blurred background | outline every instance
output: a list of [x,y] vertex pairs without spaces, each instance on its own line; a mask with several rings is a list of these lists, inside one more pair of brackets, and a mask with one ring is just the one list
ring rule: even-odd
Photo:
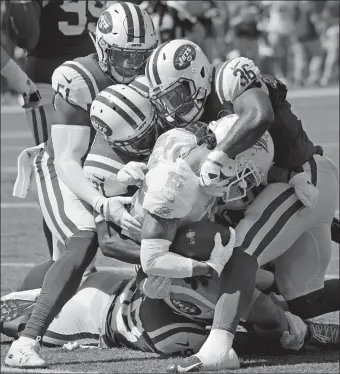
[[[154,1],[131,1],[142,6],[152,17],[161,42],[177,38],[186,38],[198,43],[208,56],[213,64],[241,55],[253,59],[264,73],[274,75],[286,83],[289,89],[305,87],[324,87],[339,84],[339,1],[218,1],[210,0],[200,1]],[[16,26],[6,15],[6,1],[1,1],[1,44],[14,59],[24,68],[27,56],[30,52],[16,46],[17,41]],[[16,94],[9,91],[5,79],[1,79],[1,104],[9,104],[16,101]],[[105,1],[95,0],[94,5],[98,11],[98,15],[109,6],[118,1]],[[94,29],[96,17],[88,27]]]

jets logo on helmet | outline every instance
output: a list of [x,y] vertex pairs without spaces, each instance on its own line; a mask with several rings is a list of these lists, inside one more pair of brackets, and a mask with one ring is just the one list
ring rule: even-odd
[[112,30],[113,25],[112,22],[112,18],[109,12],[104,12],[100,17],[98,21],[98,29],[104,34],[108,34],[113,31]]
[[91,106],[90,114],[91,122],[94,128],[103,135],[112,147],[120,150],[129,154],[144,155],[150,155],[156,139],[161,130],[155,110],[149,100],[129,86],[117,84],[106,88],[98,94]]
[[182,46],[178,48],[174,55],[174,65],[175,69],[180,70],[186,69],[186,68],[190,66],[191,62],[196,59],[196,52],[194,48],[190,45],[188,44]]
[[100,17],[97,24],[95,39],[95,44],[100,66],[103,70],[111,75],[118,83],[129,83],[144,70],[145,63],[152,52],[157,45],[157,41],[155,29],[151,19],[149,15],[137,5],[126,2],[122,2],[111,5]]
[[168,122],[171,126],[178,127],[183,127],[194,121],[199,119],[203,112],[205,101],[211,90],[211,82],[212,68],[208,59],[198,45],[188,40],[178,39],[160,45],[151,55],[146,66],[145,73],[150,83],[150,98],[156,107],[160,116]]

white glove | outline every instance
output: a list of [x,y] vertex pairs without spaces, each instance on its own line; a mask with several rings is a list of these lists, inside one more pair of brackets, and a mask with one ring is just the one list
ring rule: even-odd
[[235,161],[229,158],[227,154],[219,150],[213,150],[208,156],[206,161],[202,164],[200,174],[200,182],[201,186],[206,187],[216,187],[219,185],[221,172],[223,168],[223,174],[228,177],[234,176],[235,165]]
[[142,290],[144,294],[150,298],[155,299],[164,299],[164,298],[169,296],[170,295],[171,287],[171,278],[163,277],[161,276],[149,275],[146,279],[142,281]]
[[128,231],[135,230],[141,233],[142,225],[140,222],[127,212],[124,206],[132,203],[132,197],[115,196],[110,198],[100,197],[93,205],[94,209],[99,213],[103,215],[106,221],[112,221],[124,230]]
[[290,179],[289,185],[293,187],[296,195],[298,199],[302,202],[305,207],[312,209],[316,206],[318,199],[319,192],[317,188],[311,183],[310,177],[307,172],[303,172],[297,174]]
[[289,312],[285,312],[288,322],[290,331],[284,331],[280,339],[281,344],[284,349],[297,351],[301,349],[304,344],[304,340],[308,329],[306,324],[302,320],[301,318]]
[[234,229],[231,227],[229,227],[230,235],[229,243],[225,246],[223,246],[221,237],[220,233],[216,233],[214,239],[215,245],[212,251],[209,260],[205,262],[217,272],[219,277],[225,265],[229,260],[233,252],[234,244],[235,246],[236,235]]
[[145,175],[144,172],[147,171],[147,166],[145,163],[132,161],[128,163],[118,172],[117,177],[118,181],[127,185],[136,185],[141,181],[145,179]]

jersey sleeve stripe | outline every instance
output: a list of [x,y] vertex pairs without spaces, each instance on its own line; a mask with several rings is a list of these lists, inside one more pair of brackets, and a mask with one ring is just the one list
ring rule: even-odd
[[95,168],[100,170],[104,170],[116,175],[119,171],[121,169],[118,169],[109,165],[102,163],[94,161],[86,160],[84,166],[85,167],[89,168],[90,167]]
[[140,82],[136,81],[134,81],[130,83],[129,86],[130,87],[134,89],[135,89],[135,91],[139,93],[138,90],[139,90],[145,93],[145,95],[146,97],[149,93],[149,87]]
[[40,106],[39,108],[39,112],[41,117],[42,126],[43,138],[43,142],[46,142],[48,139],[48,126],[47,122],[46,117],[44,106]]
[[127,42],[133,42],[135,33],[134,30],[134,24],[132,15],[131,11],[129,7],[126,3],[121,3],[121,5],[123,8],[126,15],[127,23],[127,38],[128,36]]
[[82,77],[86,84],[90,92],[91,97],[93,102],[99,92],[99,90],[91,74],[80,64],[72,61],[73,62],[67,62],[62,65],[73,69]]
[[137,14],[139,25],[139,39],[140,43],[145,43],[145,25],[144,18],[142,12],[142,11],[138,5],[133,4]]
[[170,42],[167,42],[160,46],[153,59],[152,64],[153,74],[155,82],[157,85],[161,84],[161,80],[159,75],[157,66],[158,64],[158,58],[161,52],[165,45],[166,45]]
[[141,121],[144,121],[146,117],[145,116],[137,106],[125,96],[124,96],[119,92],[109,87],[104,90],[105,91],[112,94],[112,95],[116,97],[122,101],[139,117]]
[[217,75],[216,79],[217,83],[217,94],[219,98],[221,103],[227,102],[226,101],[224,96],[223,87],[223,73],[227,66],[229,61],[228,61],[224,63]]
[[31,112],[32,118],[33,132],[34,136],[35,144],[39,144],[38,126],[37,123],[37,116],[34,108]]
[[138,125],[134,119],[127,113],[116,103],[114,103],[105,97],[101,95],[100,95],[95,99],[105,105],[116,112],[119,115],[134,129],[135,129],[139,126]]

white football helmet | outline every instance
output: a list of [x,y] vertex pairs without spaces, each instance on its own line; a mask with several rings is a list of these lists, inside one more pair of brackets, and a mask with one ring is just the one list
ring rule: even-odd
[[103,71],[109,73],[118,83],[129,83],[138,75],[144,73],[144,66],[148,58],[158,43],[154,26],[149,14],[144,11],[137,5],[127,2],[119,2],[111,6],[102,13],[97,23],[95,39],[95,45],[100,65]]
[[150,155],[157,137],[161,129],[156,111],[149,100],[143,96],[134,89],[128,86],[120,84],[116,84],[108,87],[99,93],[93,102],[91,106],[90,114],[91,122],[96,131],[102,134],[112,147],[129,154],[145,156]]
[[174,127],[183,127],[200,118],[203,112],[206,99],[211,91],[211,83],[212,67],[207,58],[199,46],[188,40],[178,39],[163,44],[157,47],[151,55],[146,65],[145,72],[150,84],[150,98],[156,107],[161,117]]
[[[247,192],[254,187],[259,185],[263,182],[268,170],[272,164],[274,156],[274,144],[271,136],[267,130],[257,143],[246,151],[242,152],[235,157],[235,164],[228,167],[228,171],[222,168],[221,173],[221,181],[219,186],[214,189],[224,192],[222,199],[226,203],[241,199],[246,196]],[[209,124],[209,128],[215,133],[217,144],[226,136],[238,118],[237,114],[231,114]],[[232,166],[233,170],[229,170]]]

